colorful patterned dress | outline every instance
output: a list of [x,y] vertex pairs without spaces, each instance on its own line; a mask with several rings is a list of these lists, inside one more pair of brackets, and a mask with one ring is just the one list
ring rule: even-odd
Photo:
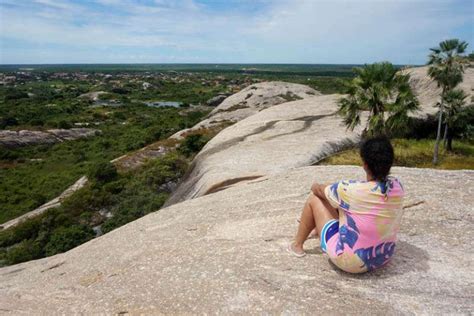
[[343,270],[352,273],[360,273],[373,270],[386,264],[393,255],[402,215],[402,206],[404,190],[399,180],[390,176],[386,182],[346,180],[337,182],[325,188],[325,194],[332,206],[339,208],[339,231],[327,241],[327,253],[334,264]]

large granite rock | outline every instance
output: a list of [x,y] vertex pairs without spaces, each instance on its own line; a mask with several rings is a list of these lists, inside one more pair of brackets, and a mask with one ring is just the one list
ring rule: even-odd
[[[436,82],[431,79],[428,75],[429,66],[408,68],[402,71],[410,75],[410,84],[420,103],[421,110],[421,114],[435,114],[438,110],[436,105],[440,100],[441,91]],[[468,95],[467,102],[470,102],[472,97],[474,96],[474,63],[470,66],[465,68],[465,72],[463,78],[463,82],[461,82],[457,88],[461,89]]]
[[[360,134],[365,122],[354,131],[349,131],[343,126],[341,117],[336,115],[338,101],[343,95],[310,95],[301,100],[276,105],[262,110],[257,103],[250,108],[257,114],[250,115],[232,126],[225,129],[209,142],[194,160],[189,172],[184,178],[181,184],[168,201],[167,205],[208,194],[257,177],[273,174],[295,167],[311,165],[332,154],[358,142]],[[411,75],[410,83],[420,102],[420,110],[411,115],[420,117],[436,113],[437,109],[434,105],[438,102],[441,91],[427,74],[428,66],[409,68],[402,71]],[[242,98],[248,91],[252,91],[251,86],[228,98],[210,114],[214,119],[221,111],[235,107],[236,102]],[[474,68],[467,67],[465,72],[464,80],[459,86],[469,95],[469,99],[473,96],[474,78]],[[275,89],[280,89],[282,83],[278,83]],[[268,85],[276,83],[263,83],[268,90]],[[231,112],[239,118],[238,114],[243,112]],[[242,109],[238,111],[250,111],[250,109]],[[260,109],[257,113],[254,109]]]
[[51,144],[64,141],[90,137],[100,134],[102,132],[98,129],[84,128],[73,128],[69,129],[52,129],[45,131],[41,131],[19,130],[21,131],[3,130],[0,131],[0,147],[2,146],[10,148],[33,145],[46,144]]
[[305,85],[275,81],[273,82],[264,82],[251,85],[240,91],[228,97],[213,110],[208,117],[191,128],[180,131],[170,137],[179,139],[188,133],[203,128],[210,128],[214,126],[231,123],[235,123],[264,109],[275,105],[295,100],[304,99],[321,93]]
[[22,130],[18,131],[8,130],[0,130],[0,146],[11,147],[11,148],[36,144],[52,144],[58,142],[58,139],[52,134],[40,131],[36,131]]
[[331,182],[341,178],[363,178],[362,168],[347,166],[315,166],[295,169],[175,205],[146,216],[63,254],[0,269],[0,310],[4,313],[21,314],[252,314],[360,314],[387,315],[410,314],[469,314],[474,311],[473,274],[471,245],[474,237],[473,213],[474,193],[474,171],[439,171],[428,169],[394,168],[393,174],[401,178],[406,189],[405,211],[394,259],[386,268],[373,273],[353,276],[337,270],[320,251],[314,239],[306,244],[307,256],[299,259],[289,255],[284,249],[296,230],[296,220],[313,181]]
[[187,174],[180,185],[167,202],[168,205],[214,192],[242,182],[260,177],[278,173],[292,168],[311,165],[328,156],[359,142],[359,135],[362,128],[358,127],[355,131],[347,131],[340,118],[335,113],[337,109],[337,101],[342,95],[330,95],[309,97],[298,101],[288,102],[265,109],[225,129],[212,139],[195,158]]

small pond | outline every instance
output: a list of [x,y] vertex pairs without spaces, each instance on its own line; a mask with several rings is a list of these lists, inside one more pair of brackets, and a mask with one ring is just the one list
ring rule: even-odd
[[152,107],[179,107],[183,104],[182,102],[170,101],[155,101],[151,102],[144,102],[147,106]]

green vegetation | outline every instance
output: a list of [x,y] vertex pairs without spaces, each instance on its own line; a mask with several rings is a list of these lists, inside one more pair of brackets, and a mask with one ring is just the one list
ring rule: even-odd
[[[152,108],[141,105],[130,105],[126,107],[106,108],[86,108],[79,114],[82,118],[81,122],[100,122],[99,126],[92,126],[101,130],[102,134],[91,138],[65,142],[52,145],[43,145],[12,149],[2,148],[0,155],[0,202],[1,207],[0,218],[1,223],[30,211],[56,196],[83,175],[99,162],[108,161],[160,139],[166,138],[180,129],[192,126],[204,116],[207,112],[190,112],[186,115],[180,115],[180,110],[173,108]],[[74,115],[69,119],[74,123]]]
[[[28,68],[32,68],[37,72],[76,72],[99,73],[108,73],[112,74],[121,73],[144,73],[148,74],[156,72],[172,72],[189,73],[206,74],[221,75],[230,74],[234,75],[239,74],[272,74],[282,76],[290,74],[325,76],[336,77],[351,76],[352,68],[358,65],[318,64],[83,64],[77,65],[69,64],[59,65],[29,65]],[[0,71],[6,72],[21,71],[24,66],[18,65],[0,65]]]
[[[394,139],[392,142],[395,152],[395,166],[400,166],[422,168],[453,169],[474,169],[474,143],[469,141],[454,141],[452,152],[442,152],[440,156],[440,162],[435,166],[432,165],[432,151],[435,141],[425,139],[421,140],[409,139]],[[321,161],[319,165],[361,165],[362,163],[357,147],[336,154]]]
[[210,136],[202,134],[192,134],[187,136],[181,144],[178,150],[181,153],[187,157],[189,157],[198,153],[205,145],[210,139]]
[[473,128],[474,124],[474,105],[465,106],[467,96],[462,89],[454,89],[447,92],[443,97],[443,101],[445,114],[444,119],[445,129],[443,139],[444,147],[449,151],[453,150],[452,144],[453,138],[471,138],[474,134]]
[[399,130],[406,127],[408,120],[408,113],[418,110],[418,102],[409,85],[409,75],[404,75],[398,72],[398,69],[388,62],[384,62],[364,66],[363,68],[357,68],[354,70],[358,76],[352,80],[348,86],[348,96],[340,99],[339,104],[339,114],[344,117],[344,122],[349,129],[353,130],[357,125],[361,124],[361,116],[364,111],[368,112],[368,119],[363,134],[374,135],[389,134],[396,130]]
[[12,264],[43,257],[66,251],[95,237],[94,227],[105,233],[156,210],[160,208],[166,200],[172,187],[186,171],[188,163],[186,158],[176,153],[170,153],[162,157],[149,162],[136,170],[121,174],[117,173],[113,164],[100,162],[91,169],[91,181],[87,186],[76,192],[69,198],[65,200],[61,207],[49,210],[40,216],[24,222],[11,229],[0,231],[0,265]]
[[[447,94],[463,81],[464,66],[463,65],[465,57],[464,54],[468,45],[466,42],[455,39],[451,39],[440,42],[438,47],[431,48],[432,53],[429,56],[429,68],[428,73],[438,84],[442,88],[440,108],[438,118],[438,124],[436,140],[434,147],[433,161],[434,165],[438,163],[438,157],[439,145],[443,120],[443,115],[453,114],[452,111],[445,111],[445,103]],[[450,117],[445,122],[445,135],[448,134]],[[452,116],[451,121],[454,119]]]

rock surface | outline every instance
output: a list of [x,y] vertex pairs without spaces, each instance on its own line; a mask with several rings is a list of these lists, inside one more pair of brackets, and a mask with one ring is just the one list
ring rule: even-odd
[[185,134],[201,128],[208,128],[225,123],[235,123],[266,108],[289,101],[307,98],[316,95],[321,95],[321,93],[305,85],[284,82],[275,81],[271,82],[264,82],[251,85],[237,93],[228,97],[211,112],[208,118],[202,121],[191,128],[180,131],[170,137],[180,139]]
[[0,146],[11,148],[33,145],[44,144],[52,144],[54,143],[94,136],[102,132],[98,129],[84,128],[72,128],[70,129],[52,129],[45,131],[41,131],[19,130],[21,131],[3,130],[0,131]]
[[[234,184],[297,167],[310,165],[340,150],[358,142],[360,133],[363,127],[360,126],[352,132],[347,130],[342,124],[342,119],[335,115],[337,108],[337,102],[343,95],[309,95],[300,101],[287,102],[264,109],[225,129],[209,142],[194,160],[189,173],[184,178],[181,184],[168,201],[166,205],[197,197],[223,189]],[[412,115],[420,118],[436,112],[435,104],[439,98],[440,89],[427,75],[428,66],[405,69],[404,71],[410,73],[412,87],[420,101],[420,110]],[[215,118],[219,111],[232,108],[248,91],[252,91],[251,86],[228,98],[210,114]],[[466,68],[464,79],[460,86],[470,97],[473,95],[474,79],[474,68]],[[260,107],[255,104],[252,109]]]
[[471,244],[474,237],[473,217],[474,171],[439,171],[427,169],[394,168],[393,174],[401,178],[407,191],[405,212],[395,256],[386,268],[373,273],[354,276],[338,271],[320,251],[315,240],[308,241],[306,248],[308,255],[303,258],[292,257],[284,249],[296,230],[297,218],[313,181],[331,182],[341,178],[361,178],[363,174],[361,167],[341,166],[318,166],[297,168],[265,179],[260,179],[213,194],[184,202],[148,215],[63,254],[0,269],[0,310],[4,313],[21,314],[142,314],[205,314],[319,314],[323,313],[391,315],[400,314],[471,314],[474,310],[473,278]]
[[176,149],[176,144],[170,142],[164,141],[160,141],[155,143],[148,145],[138,150],[116,158],[110,161],[115,164],[115,166],[121,170],[131,170],[137,168],[142,165],[149,160],[158,158],[163,156],[171,150]]
[[278,173],[292,168],[311,165],[326,157],[358,142],[361,127],[352,132],[348,130],[342,125],[341,118],[336,115],[337,106],[336,102],[342,95],[313,96],[299,101],[288,102],[265,109],[223,130],[208,143],[195,158],[188,173],[181,184],[166,203],[168,205],[221,190],[231,185],[260,177]]
[[[441,89],[437,85],[437,83],[430,78],[427,73],[429,68],[427,65],[422,67],[407,68],[402,72],[410,74],[410,84],[418,99],[419,100],[422,114],[435,114],[438,110],[436,106],[440,99]],[[462,82],[457,88],[461,89],[468,95],[467,102],[469,102],[474,95],[474,64],[470,67],[466,67]]]

